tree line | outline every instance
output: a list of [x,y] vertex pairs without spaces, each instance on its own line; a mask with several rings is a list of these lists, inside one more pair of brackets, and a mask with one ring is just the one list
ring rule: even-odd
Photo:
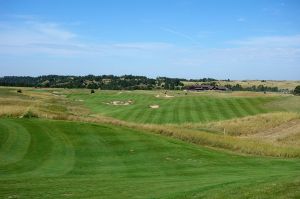
[[[248,87],[243,87],[239,84],[233,85],[228,84],[224,86],[226,87],[230,90],[235,91],[247,91],[264,92],[280,92],[278,91],[282,92],[286,90],[281,90],[277,87],[276,86],[274,87],[270,87],[262,85],[255,86],[255,85]],[[287,91],[288,93],[288,90]]]
[[[217,86],[219,85],[218,79],[210,78],[193,79],[177,78],[161,77],[153,78],[149,78],[145,76],[127,75],[120,76],[110,75],[103,75],[97,76],[93,75],[79,76],[48,75],[47,75],[35,77],[25,76],[8,76],[0,77],[0,86],[30,87],[57,88],[85,88],[92,89],[115,90],[150,90],[155,89],[178,90],[187,89],[183,83],[184,82],[202,82],[202,84]],[[239,84],[233,85],[228,84],[224,86],[233,91],[246,91],[267,92],[290,92],[287,90],[283,90],[276,87],[270,87],[262,85],[255,86],[255,85],[248,87],[243,87]],[[225,81],[229,81],[229,79]]]
[[164,77],[150,78],[143,76],[126,75],[120,76],[108,75],[94,76],[96,75],[78,76],[72,76],[50,75],[46,75],[44,76],[33,77],[27,76],[8,76],[0,77],[0,86],[7,86],[30,87],[35,87],[58,88],[83,88],[94,89],[117,90],[135,90],[139,89],[144,90],[158,89],[179,90],[184,87],[182,81],[203,81],[207,82],[212,81],[216,81],[215,79],[211,78],[196,79],[172,78]]

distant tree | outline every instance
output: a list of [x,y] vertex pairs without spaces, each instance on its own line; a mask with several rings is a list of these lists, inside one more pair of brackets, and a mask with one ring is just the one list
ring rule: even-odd
[[296,86],[293,93],[295,94],[293,95],[300,95],[300,85],[299,85],[297,86]]

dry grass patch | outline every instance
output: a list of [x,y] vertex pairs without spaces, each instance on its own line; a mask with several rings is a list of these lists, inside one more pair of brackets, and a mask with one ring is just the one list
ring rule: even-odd
[[248,135],[254,134],[282,125],[282,124],[293,120],[300,119],[300,115],[298,113],[284,112],[278,112],[272,113],[262,114],[240,118],[215,122],[208,123],[204,124],[185,124],[184,127],[206,129],[218,132],[223,133],[225,128],[225,133],[231,135],[235,136]]
[[0,96],[0,117],[23,117],[29,112],[38,117],[44,118],[57,119],[67,119],[69,115],[88,115],[90,112],[82,106],[81,106],[80,102],[75,102],[68,100],[65,96],[61,95],[52,95],[51,90],[43,92],[36,92],[36,90],[31,90],[27,88],[22,89],[22,94],[16,94],[17,89],[5,89],[1,88],[3,92]]
[[292,146],[300,147],[300,119],[296,119],[296,120],[289,121],[278,126],[274,128],[269,129],[265,131],[260,132],[256,134],[248,136],[246,137],[259,139],[274,143],[275,144],[285,145]]
[[27,110],[28,108],[26,106],[14,105],[4,105],[6,106],[1,105],[0,108],[0,117],[19,117],[23,115]]

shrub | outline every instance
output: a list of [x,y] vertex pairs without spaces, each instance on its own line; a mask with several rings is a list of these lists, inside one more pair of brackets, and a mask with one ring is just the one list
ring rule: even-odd
[[23,118],[38,118],[38,115],[34,113],[31,111],[27,111],[23,116]]
[[300,95],[300,85],[299,85],[295,87],[294,91],[294,95]]

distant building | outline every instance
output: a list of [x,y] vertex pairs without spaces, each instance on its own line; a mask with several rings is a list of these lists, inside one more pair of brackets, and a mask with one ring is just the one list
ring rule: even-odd
[[187,87],[187,90],[192,91],[200,91],[213,90],[226,91],[230,90],[226,87],[222,86],[218,86],[204,85],[194,85]]

